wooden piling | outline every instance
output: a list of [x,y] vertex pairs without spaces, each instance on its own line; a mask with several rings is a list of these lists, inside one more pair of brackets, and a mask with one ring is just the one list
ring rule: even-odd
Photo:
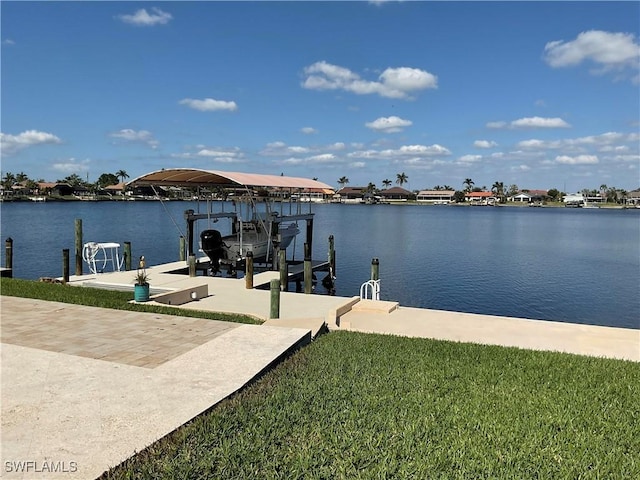
[[379,259],[377,258],[373,258],[371,264],[371,280],[379,280]]
[[286,260],[286,250],[279,250],[279,262],[280,282],[282,291],[288,291],[288,266]]
[[186,259],[186,255],[185,251],[186,247],[186,242],[185,237],[181,235],[179,238],[179,260],[181,261],[185,261]]
[[312,279],[313,273],[312,269],[311,252],[311,247],[309,243],[305,243],[304,246],[304,293],[308,294],[312,293]]
[[272,279],[270,282],[270,318],[275,319],[279,318],[280,306],[280,281],[277,279]]
[[328,241],[329,239],[329,245],[328,258],[330,269],[330,274],[334,276],[335,276],[336,267],[335,260],[334,235],[330,235]]
[[191,277],[195,277],[196,275],[196,256],[194,255],[189,255],[188,260],[188,264],[189,276]]
[[246,255],[246,260],[245,283],[245,289],[253,289],[254,266],[253,261],[253,252],[249,251]]
[[10,278],[13,276],[13,241],[11,237],[8,237],[5,242],[5,268],[7,269],[5,275]]
[[125,241],[124,244],[124,253],[123,251],[124,258],[124,262],[125,270],[127,271],[131,271],[132,267],[131,242],[129,241]]
[[75,219],[75,274],[79,276],[83,275],[83,261],[82,257],[83,245],[82,219]]
[[63,263],[62,267],[63,271],[63,283],[66,283],[65,284],[69,282],[70,270],[70,253],[69,249],[63,249]]

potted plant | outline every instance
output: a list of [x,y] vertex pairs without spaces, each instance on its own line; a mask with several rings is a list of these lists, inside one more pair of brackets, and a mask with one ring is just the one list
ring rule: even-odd
[[134,294],[134,300],[137,302],[145,302],[149,300],[149,293],[150,287],[149,282],[149,278],[146,272],[146,269],[144,257],[143,255],[140,259],[140,263],[135,277]]

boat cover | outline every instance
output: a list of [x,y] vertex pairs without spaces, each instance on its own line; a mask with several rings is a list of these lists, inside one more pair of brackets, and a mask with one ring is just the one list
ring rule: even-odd
[[306,178],[275,175],[220,171],[191,168],[172,168],[155,171],[145,174],[130,181],[127,185],[190,186],[212,186],[235,187],[241,186],[252,187],[273,187],[303,189],[328,189],[332,190],[330,186],[322,182]]

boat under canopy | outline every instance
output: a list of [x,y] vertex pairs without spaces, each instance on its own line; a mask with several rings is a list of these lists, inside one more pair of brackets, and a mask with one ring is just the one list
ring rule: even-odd
[[[203,213],[187,210],[184,215],[187,222],[187,256],[195,255],[195,241],[197,237],[194,231],[194,223],[198,220],[206,220],[216,222],[221,218],[231,219],[230,233],[226,234],[218,230],[208,229],[200,233],[200,248],[210,259],[210,272],[214,275],[220,270],[220,264],[229,264],[232,271],[243,267],[248,252],[252,252],[255,260],[270,263],[273,268],[280,249],[285,250],[300,231],[297,225],[298,221],[306,221],[306,246],[311,253],[312,249],[313,212],[302,213],[300,203],[296,202],[296,212],[289,211],[289,215],[275,212],[271,206],[273,199],[255,194],[253,190],[268,189],[276,189],[293,191],[332,190],[330,186],[324,183],[306,178],[235,172],[229,172],[191,168],[171,168],[152,172],[136,178],[128,182],[129,186],[216,188],[239,190],[246,190],[246,194],[233,197],[234,212],[215,212],[210,209],[214,205],[207,200],[207,212]],[[242,213],[242,205],[247,206],[248,212]]]
[[169,168],[147,173],[132,180],[126,185],[191,186],[249,187],[266,187],[300,189],[333,189],[329,185],[315,180],[298,177],[237,172],[230,172],[190,168]]

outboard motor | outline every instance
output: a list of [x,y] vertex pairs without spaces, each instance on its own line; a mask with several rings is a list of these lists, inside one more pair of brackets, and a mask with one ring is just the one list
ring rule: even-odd
[[220,263],[220,259],[224,257],[223,242],[221,233],[217,230],[211,229],[202,231],[200,236],[201,240],[201,247],[205,254],[209,257],[212,272],[214,276],[219,271]]

